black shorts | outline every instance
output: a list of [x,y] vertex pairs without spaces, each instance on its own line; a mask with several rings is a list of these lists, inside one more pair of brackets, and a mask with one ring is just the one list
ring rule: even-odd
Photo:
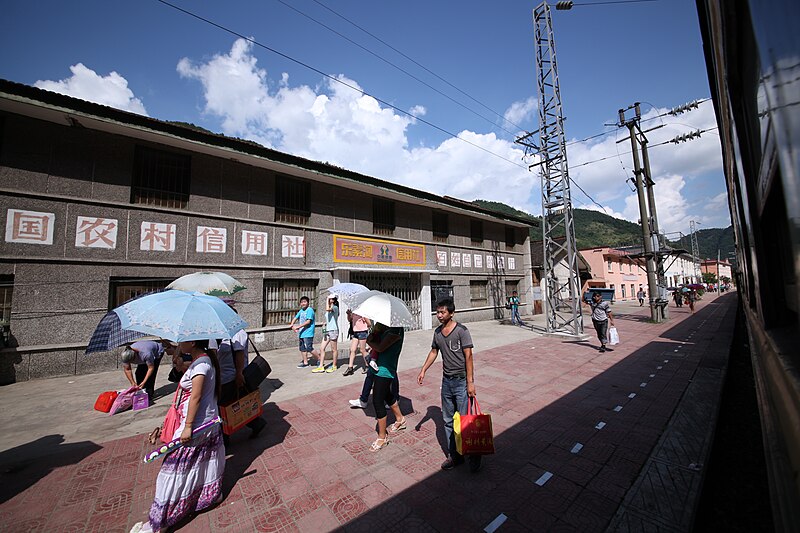
[[374,379],[373,390],[373,405],[376,413],[376,417],[378,420],[387,416],[386,405],[392,406],[397,400],[391,390],[393,379],[375,375]]

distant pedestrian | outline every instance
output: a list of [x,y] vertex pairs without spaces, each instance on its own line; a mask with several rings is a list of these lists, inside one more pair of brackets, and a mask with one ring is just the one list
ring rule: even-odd
[[692,290],[687,293],[686,294],[686,300],[690,309],[691,314],[693,314],[695,310],[695,303],[697,295],[695,291],[693,290]]
[[680,291],[681,290],[676,290],[673,294],[673,298],[678,308],[682,307],[683,299],[682,295]]
[[646,293],[641,285],[640,285],[639,289],[637,293],[637,297],[641,308],[642,305],[643,306],[644,301],[646,297]]
[[601,344],[599,350],[601,353],[607,351],[609,320],[612,327],[614,324],[613,314],[611,311],[610,304],[602,299],[602,295],[598,290],[592,293],[592,299],[588,304],[591,309],[592,322],[597,334],[598,339]]
[[292,320],[289,325],[293,330],[298,333],[299,343],[299,349],[302,359],[297,366],[299,368],[305,368],[309,366],[309,357],[314,355],[313,343],[315,328],[315,315],[314,310],[309,304],[309,298],[303,295],[300,299],[300,309]]
[[508,303],[512,312],[512,325],[524,326],[524,324],[521,320],[519,312],[520,299],[519,299],[517,291],[513,291],[512,296],[508,298]]
[[348,310],[347,315],[353,332],[351,337],[349,361],[348,365],[342,376],[348,376],[353,374],[355,370],[354,366],[357,350],[361,352],[364,363],[363,373],[367,373],[367,339],[371,325],[371,320],[356,314]]
[[[467,413],[469,398],[477,396],[474,381],[473,354],[473,344],[471,336],[466,326],[454,320],[455,306],[452,298],[445,298],[437,303],[436,311],[440,326],[435,330],[430,351],[418,376],[418,383],[422,385],[426,372],[436,359],[440,351],[442,353],[443,371],[441,390],[441,404],[446,436],[448,444],[448,456],[441,466],[442,470],[449,470],[463,463],[465,458],[457,452],[452,420],[456,411],[463,414]],[[481,455],[469,456],[469,464],[471,472],[477,472],[481,465]]]
[[386,405],[390,408],[395,416],[395,421],[388,430],[388,432],[395,433],[406,429],[406,421],[399,407],[399,397],[393,391],[393,382],[397,380],[397,369],[399,357],[403,346],[404,332],[403,327],[388,327],[380,323],[376,323],[367,339],[368,345],[378,353],[377,364],[378,369],[374,376],[373,393],[373,406],[375,410],[378,429],[378,437],[369,448],[373,453],[388,445]]
[[[326,322],[324,328],[323,341],[319,351],[319,366],[311,371],[314,373],[321,373],[325,372],[330,373],[335,372],[337,368],[338,358],[338,343],[339,331],[338,327],[339,311],[338,298],[335,296],[328,298],[325,315]],[[332,364],[326,369],[324,364],[326,349],[330,345],[332,353]]]
[[[152,404],[154,393],[155,383],[159,365],[164,353],[165,348],[161,342],[153,341],[137,341],[124,349],[121,355],[121,359],[123,366],[123,372],[132,386],[146,391],[150,402]],[[135,377],[132,371],[131,364],[136,364]]]

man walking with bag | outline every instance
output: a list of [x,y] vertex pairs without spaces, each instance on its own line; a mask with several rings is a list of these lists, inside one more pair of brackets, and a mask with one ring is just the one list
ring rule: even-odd
[[615,325],[610,305],[607,301],[602,300],[602,295],[598,290],[592,293],[592,299],[588,304],[591,308],[591,316],[593,325],[597,333],[597,336],[601,344],[599,352],[604,352],[607,350],[609,319],[611,326]]
[[[418,383],[422,385],[426,372],[435,361],[440,351],[442,353],[443,369],[441,392],[441,404],[446,436],[449,448],[449,455],[440,467],[444,470],[449,470],[465,462],[464,457],[457,452],[453,424],[453,418],[456,411],[463,414],[467,414],[469,399],[476,396],[473,366],[473,343],[468,328],[454,320],[455,305],[451,298],[445,298],[437,303],[437,318],[441,325],[435,330],[430,351],[418,376]],[[481,465],[481,455],[469,455],[470,472],[477,472]]]

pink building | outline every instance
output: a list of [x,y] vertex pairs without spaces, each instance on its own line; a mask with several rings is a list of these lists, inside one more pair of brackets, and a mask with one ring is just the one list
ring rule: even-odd
[[609,247],[582,250],[579,252],[591,269],[591,277],[583,282],[582,292],[592,288],[615,288],[615,300],[635,300],[640,287],[647,291],[647,277],[643,260],[632,258],[628,252]]

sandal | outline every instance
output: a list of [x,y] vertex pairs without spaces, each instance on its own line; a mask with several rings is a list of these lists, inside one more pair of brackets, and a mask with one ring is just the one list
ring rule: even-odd
[[395,433],[406,429],[406,419],[404,418],[403,417],[402,421],[397,421],[390,426],[389,428],[389,432],[391,433]]
[[157,444],[161,433],[161,427],[156,427],[148,436],[148,442],[152,445],[153,445]]
[[370,452],[376,452],[378,451],[389,444],[389,441],[388,436],[387,438],[381,439],[379,438],[374,441],[371,445],[369,449]]

